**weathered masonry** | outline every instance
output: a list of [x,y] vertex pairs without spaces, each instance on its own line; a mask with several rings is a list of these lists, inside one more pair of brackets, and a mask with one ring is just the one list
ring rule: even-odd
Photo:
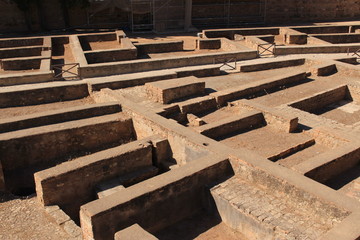
[[[151,35],[125,34],[123,30],[0,39],[0,182],[1,200],[0,204],[1,234],[22,239],[38,239],[42,237],[56,240],[163,239],[250,239],[358,240],[360,236],[360,81],[360,22],[273,27],[206,29],[198,34]],[[34,212],[39,213],[34,220],[24,215]],[[14,211],[10,204],[15,204],[17,217],[8,218]],[[214,1],[207,1],[206,5],[216,5]],[[40,221],[46,217],[46,227]],[[238,21],[229,14],[229,20]],[[22,221],[12,222],[21,217]]]

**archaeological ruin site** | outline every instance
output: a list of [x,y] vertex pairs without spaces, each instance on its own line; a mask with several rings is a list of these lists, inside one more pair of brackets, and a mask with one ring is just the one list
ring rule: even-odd
[[8,240],[156,240],[360,240],[360,2],[356,0],[299,1],[251,0],[89,0],[86,6],[69,6],[58,0],[40,1],[21,10],[19,1],[0,0],[0,239]]

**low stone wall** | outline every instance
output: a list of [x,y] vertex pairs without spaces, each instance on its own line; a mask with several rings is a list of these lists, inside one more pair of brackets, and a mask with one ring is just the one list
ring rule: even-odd
[[325,34],[309,35],[311,36],[333,44],[350,43],[360,43],[360,34],[358,33],[349,33],[347,34]]
[[150,141],[156,138],[147,138],[147,139],[135,141],[130,143],[82,157],[45,170],[40,172],[35,173],[36,190],[39,201],[45,206],[52,205],[58,205],[68,214],[74,219],[78,219],[78,215],[81,205],[96,199],[94,195],[96,185],[120,176],[135,172],[153,165],[153,152],[155,149]]
[[194,114],[209,111],[213,110],[217,108],[217,103],[215,98],[210,96],[203,96],[205,97],[200,97],[188,100],[189,101],[185,101],[179,104],[180,110],[183,113],[187,114],[191,113]]
[[109,41],[113,41],[117,40],[117,36],[116,33],[112,32],[110,33],[105,33],[87,34],[80,34],[78,35],[80,42],[84,41],[89,42],[96,42]]
[[[8,86],[24,84],[47,82],[54,79],[54,73],[51,71],[42,71],[43,67],[43,66],[47,68],[50,64],[50,59],[43,59],[44,60],[41,60],[40,68],[40,72],[22,73],[8,74],[0,76],[0,86]],[[43,63],[47,63],[44,66]]]
[[333,89],[320,93],[316,94],[311,97],[289,104],[292,107],[305,111],[312,113],[315,111],[320,109],[326,106],[340,101],[345,99],[350,95],[349,90],[347,86],[342,86],[337,88]]
[[219,106],[224,106],[227,102],[236,100],[241,98],[245,98],[247,96],[252,95],[264,90],[273,88],[278,86],[282,86],[288,84],[293,84],[302,81],[306,79],[306,72],[298,71],[295,71],[285,74],[281,77],[275,77],[258,81],[251,83],[249,83],[239,87],[230,89],[226,89],[218,92],[212,93],[210,95],[215,97]]
[[151,234],[146,231],[137,224],[135,224],[131,226],[116,233],[114,237],[114,240],[137,240],[141,239],[142,240],[159,240]]
[[[88,65],[87,60],[84,53],[79,40],[78,36],[74,35],[70,35],[72,36],[69,36],[69,40],[70,46],[75,62],[79,63],[80,65],[80,67],[84,67]],[[78,71],[79,71],[80,74],[80,68]]]
[[136,86],[140,85],[144,85],[145,83],[163,80],[168,79],[173,79],[177,77],[176,71],[166,70],[162,70],[158,72],[144,73],[125,74],[121,75],[96,78],[87,79],[87,82],[90,84],[92,91],[98,91],[104,88],[117,89]]
[[34,37],[32,38],[16,38],[0,39],[0,48],[9,48],[27,46],[39,46],[43,45],[44,41],[44,39],[40,37]]
[[307,44],[307,34],[305,33],[300,32],[293,29],[287,28],[283,28],[280,30],[280,34],[283,35],[287,44]]
[[298,171],[304,174],[304,175],[321,183],[324,183],[332,178],[337,176],[356,166],[360,163],[360,148],[353,144],[348,144],[343,147],[314,157],[294,167]]
[[136,49],[136,48],[129,38],[125,37],[123,38],[118,39],[120,40],[120,44],[122,48],[129,49]]
[[188,77],[180,79],[159,81],[145,84],[147,94],[149,98],[153,100],[164,104],[168,104],[176,100],[187,97],[192,96],[200,96],[205,94],[205,82],[199,80],[195,77],[191,76],[192,77]]
[[203,34],[208,38],[220,38],[222,37],[230,39],[230,40],[234,40],[234,35],[237,34],[245,36],[258,35],[279,35],[280,28],[233,28],[231,29],[221,29],[207,30],[203,30]]
[[137,50],[135,49],[111,49],[109,50],[85,51],[84,53],[88,64],[104,63],[109,62],[113,62],[131,60],[137,59]]
[[10,58],[25,57],[36,56],[40,56],[41,54],[42,48],[43,50],[42,46],[29,46],[31,47],[26,47],[6,48],[0,49],[0,59]]
[[319,34],[338,33],[348,33],[349,31],[349,26],[339,26],[333,25],[331,26],[315,26],[297,27],[292,27],[292,29],[303,33],[310,34]]
[[[136,223],[140,225],[147,231],[152,233],[171,225],[185,218],[193,215],[203,208],[204,199],[206,186],[212,185],[223,179],[232,175],[232,171],[230,166],[228,160],[217,157],[213,155],[189,163],[183,166],[130,187],[122,190],[110,197],[106,197],[89,203],[81,207],[80,217],[84,240],[96,239],[100,240],[105,239],[112,239],[115,233]],[[143,209],[147,209],[146,213]]]
[[199,127],[195,130],[202,134],[213,139],[220,138],[229,134],[233,134],[237,132],[251,130],[251,129],[266,125],[264,117],[262,113],[257,111],[250,111],[250,112],[239,116],[235,116],[223,119],[216,122],[207,124]]
[[161,53],[170,52],[183,51],[184,42],[182,40],[180,41],[158,41],[147,43],[134,43],[134,46],[137,48],[139,56],[154,53]]
[[86,83],[76,83],[63,82],[59,83],[43,83],[29,86],[29,85],[18,86],[14,87],[5,87],[0,90],[0,107],[13,107],[47,103],[63,101],[72,100],[83,98],[89,96],[88,88]]
[[221,39],[197,39],[197,49],[220,49],[221,47]]
[[336,61],[340,61],[341,62],[350,64],[355,65],[357,65],[358,64],[357,59],[357,57],[355,56],[346,56],[348,57],[344,57],[337,59],[336,60]]
[[239,111],[246,109],[261,111],[264,116],[266,122],[268,126],[274,127],[275,129],[289,133],[294,132],[298,129],[298,117],[293,117],[280,110],[274,109],[269,108],[263,105],[255,103],[255,102],[244,99],[234,102],[231,103],[231,106],[234,106],[235,108],[239,108]]
[[15,58],[5,59],[1,61],[1,68],[6,71],[12,71],[29,70],[40,69],[42,59],[44,58],[40,56],[38,57],[33,57],[19,58]]
[[135,135],[131,119],[117,114],[103,116],[51,125],[2,134],[0,140],[1,146],[0,151],[6,186],[9,191],[15,191],[20,187],[33,187],[33,176],[34,172],[53,166],[62,161],[66,161],[70,158],[100,150],[111,145],[117,145],[128,142],[135,139]]
[[301,59],[279,60],[275,60],[270,62],[254,64],[244,64],[240,65],[240,71],[243,72],[263,71],[266,70],[280,68],[295,66],[297,66],[305,64],[305,59],[303,58]]
[[245,43],[253,49],[256,49],[257,50],[259,45],[270,45],[270,43],[259,38],[255,36],[246,36],[245,39]]
[[89,106],[85,106],[69,108],[58,110],[49,111],[22,116],[0,119],[0,133],[14,131],[46,125],[81,119],[103,115],[116,113],[121,111],[121,106],[116,103],[106,103],[102,104],[93,104]]
[[239,60],[253,59],[257,57],[257,51],[247,50],[245,51],[224,52],[209,54],[200,54],[185,56],[174,57],[170,58],[149,59],[142,59],[130,61],[126,61],[118,63],[96,64],[92,64],[91,66],[83,65],[79,68],[80,75],[84,78],[93,77],[105,76],[118,74],[133,73],[165,69],[176,68],[199,65],[213,64],[215,58],[235,58]]
[[328,76],[336,73],[337,72],[337,68],[335,64],[331,63],[325,63],[323,64],[317,65],[313,67],[311,71],[312,73],[313,74],[317,76]]
[[323,45],[325,44],[314,46],[276,46],[275,51],[275,55],[299,54],[320,53],[346,53],[348,50],[353,51],[357,51],[360,47],[360,43],[346,44],[334,44],[328,43],[328,45]]

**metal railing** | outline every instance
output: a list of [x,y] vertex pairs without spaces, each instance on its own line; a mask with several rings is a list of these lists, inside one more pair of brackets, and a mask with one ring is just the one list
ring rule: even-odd
[[353,53],[352,56],[357,56],[355,57],[360,58],[360,49],[359,49]]
[[258,54],[259,57],[274,56],[275,56],[275,52],[276,44],[274,43],[271,43],[267,44],[258,44],[257,48]]
[[54,79],[57,80],[74,80],[81,79],[81,77],[77,70],[78,70],[79,66],[80,66],[79,63],[71,63],[67,64],[60,64],[52,65],[51,68],[54,72],[55,74]]
[[221,64],[220,68],[227,66],[228,67],[233,70],[235,70],[237,66],[237,58],[235,57],[231,57],[233,58],[215,58],[213,62],[215,64]]

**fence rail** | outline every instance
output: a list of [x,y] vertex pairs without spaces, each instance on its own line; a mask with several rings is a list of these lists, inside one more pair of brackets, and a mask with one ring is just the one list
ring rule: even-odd
[[237,58],[235,57],[231,57],[233,58],[215,58],[213,62],[215,64],[223,64],[219,67],[221,68],[226,66],[233,70],[235,70],[237,66]]
[[51,67],[52,69],[55,73],[54,79],[57,80],[72,80],[81,79],[81,77],[77,70],[79,67],[80,66],[79,63],[70,63],[68,64],[60,64],[52,65]]
[[267,44],[260,44],[257,46],[258,56],[260,57],[271,56],[275,56],[275,52],[276,44],[274,43],[271,43]]

